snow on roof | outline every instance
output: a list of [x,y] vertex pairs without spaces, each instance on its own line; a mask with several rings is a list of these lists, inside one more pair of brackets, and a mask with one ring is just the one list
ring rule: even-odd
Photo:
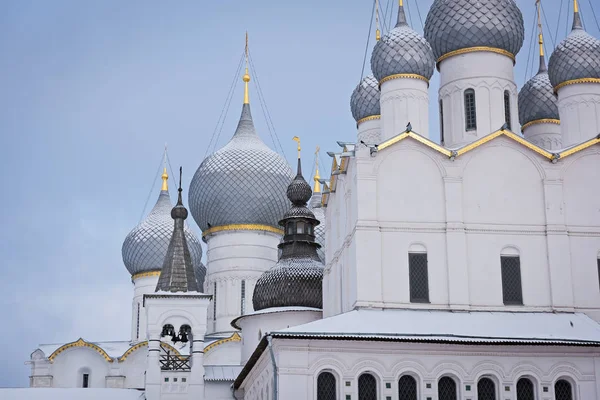
[[389,340],[482,343],[563,344],[570,345],[585,345],[600,346],[600,325],[585,315],[580,313],[504,312],[464,312],[409,310],[367,310],[361,309],[302,325],[277,331],[271,333],[273,337],[311,337]]
[[[99,347],[105,351],[110,357],[119,357],[123,355],[131,346],[131,341],[108,341],[106,342],[87,342],[93,344]],[[66,343],[46,344],[40,344],[37,348],[44,352],[45,356],[48,357],[58,349],[66,344],[71,343],[70,342]]]
[[236,366],[206,365],[205,368],[205,381],[229,381],[233,382],[241,371],[243,366]]
[[322,309],[315,308],[309,307],[298,307],[295,306],[291,307],[272,307],[249,313],[240,316],[236,318],[231,322],[231,326],[237,329],[241,329],[237,322],[245,318],[263,314],[279,313],[284,312],[301,312],[305,311],[318,312],[322,312]]
[[0,398],[3,400],[104,400],[108,399],[115,400],[141,400],[145,399],[145,395],[143,391],[127,389],[84,388],[5,388],[7,389],[0,388]]

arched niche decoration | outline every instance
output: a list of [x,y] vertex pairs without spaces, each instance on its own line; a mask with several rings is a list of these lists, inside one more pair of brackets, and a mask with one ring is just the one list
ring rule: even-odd
[[82,347],[86,347],[91,349],[95,351],[101,355],[107,362],[113,362],[112,358],[108,355],[106,351],[99,346],[93,343],[88,342],[81,338],[76,341],[64,345],[55,350],[48,358],[49,361],[52,362],[54,361],[56,357],[65,351],[72,348]]

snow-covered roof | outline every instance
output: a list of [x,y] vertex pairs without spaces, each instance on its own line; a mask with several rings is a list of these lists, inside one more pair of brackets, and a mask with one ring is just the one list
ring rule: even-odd
[[241,371],[243,366],[235,366],[207,365],[205,368],[205,381],[229,381],[233,382]]
[[145,399],[145,395],[143,391],[128,389],[84,388],[11,388],[0,389],[0,398],[3,400],[104,400],[108,399],[115,400],[141,400]]
[[367,310],[361,309],[302,325],[277,331],[271,333],[273,337],[311,337],[345,339],[357,339],[467,343],[499,343],[587,345],[600,346],[600,325],[584,314],[576,313],[510,312],[461,312],[414,310]]
[[258,311],[254,311],[240,316],[234,319],[231,323],[232,327],[238,329],[242,329],[238,325],[238,321],[247,317],[249,317],[264,314],[278,313],[285,312],[301,312],[305,311],[316,312],[322,312],[322,309],[315,308],[309,307],[272,307],[264,309]]

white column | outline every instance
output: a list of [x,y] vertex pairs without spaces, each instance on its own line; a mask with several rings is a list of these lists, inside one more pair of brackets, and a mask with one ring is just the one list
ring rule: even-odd
[[157,331],[149,332],[148,353],[146,371],[145,395],[147,400],[159,400],[161,391],[161,372],[159,363],[160,347],[160,332]]
[[428,82],[420,79],[406,78],[399,78],[386,81],[381,84],[381,95],[380,99],[381,111],[381,139],[384,141],[404,132],[408,123],[411,123],[413,131],[425,137],[429,137],[429,107]]
[[[132,302],[132,315],[131,334],[132,342],[138,342],[146,340],[146,330],[147,326],[146,321],[146,313],[144,308],[143,297],[144,294],[150,294],[155,292],[156,287],[159,275],[151,275],[149,276],[142,276],[134,279],[133,283],[134,285],[134,294]],[[138,304],[139,306],[139,314],[138,311]],[[138,333],[138,328],[139,330],[139,336]]]
[[358,132],[357,139],[357,143],[360,145],[361,141],[367,144],[378,144],[382,142],[381,135],[381,119],[380,115],[375,117],[372,117],[359,123],[357,128]]
[[191,356],[191,367],[188,390],[188,394],[190,399],[204,400],[205,386],[204,378],[205,370],[203,362],[204,352],[204,335],[206,332],[206,325],[201,326],[196,326],[192,327],[193,341],[193,350]]
[[523,133],[525,139],[538,146],[550,151],[561,149],[563,148],[562,144],[561,125],[552,123],[538,123],[527,126]]
[[600,83],[579,83],[564,86],[558,90],[558,101],[557,103],[561,122],[562,144],[565,148],[581,143],[597,136],[600,132]]

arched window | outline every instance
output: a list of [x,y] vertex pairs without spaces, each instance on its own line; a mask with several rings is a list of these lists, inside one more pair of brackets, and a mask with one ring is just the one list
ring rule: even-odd
[[568,380],[561,379],[556,382],[554,387],[555,395],[555,400],[573,400],[573,393],[571,384]]
[[451,378],[446,376],[441,378],[438,382],[438,400],[457,400],[457,386],[455,381]]
[[520,257],[513,255],[501,255],[501,265],[502,283],[503,301],[505,305],[523,305],[522,288],[520,266]]
[[441,98],[439,101],[440,126],[440,142],[443,146],[445,141],[444,134],[444,120],[443,105],[443,101]]
[[246,296],[246,284],[245,280],[242,280],[241,283],[241,315],[243,315],[245,314]]
[[320,373],[317,379],[317,400],[337,400],[336,385],[336,379],[334,375],[330,372],[324,372]]
[[410,302],[421,303],[429,303],[428,275],[428,271],[427,252],[409,252],[409,275],[410,297]]
[[140,327],[140,304],[138,301],[137,306],[137,314],[136,321],[137,319],[136,326],[136,338],[139,339]]
[[534,390],[534,386],[531,380],[526,378],[521,378],[517,383],[517,400],[535,400]]
[[496,400],[496,389],[495,384],[493,380],[489,378],[481,378],[478,383],[477,387],[478,395],[477,400]]
[[408,375],[404,375],[399,379],[398,386],[399,396],[399,400],[417,400],[417,383],[414,377]]
[[90,375],[89,373],[85,373],[83,374],[82,375],[82,388],[89,388],[89,379]]
[[465,114],[465,127],[467,131],[473,130],[477,130],[476,114],[476,110],[475,93],[474,89],[468,89],[464,91]]
[[358,382],[358,400],[377,400],[377,382],[374,376],[368,373],[364,373],[359,377]]
[[512,130],[511,119],[511,111],[510,106],[511,108],[510,97],[510,93],[507,89],[504,92],[504,105],[505,117],[505,121],[509,130]]
[[214,282],[213,285],[213,321],[216,321],[217,301],[217,282]]

